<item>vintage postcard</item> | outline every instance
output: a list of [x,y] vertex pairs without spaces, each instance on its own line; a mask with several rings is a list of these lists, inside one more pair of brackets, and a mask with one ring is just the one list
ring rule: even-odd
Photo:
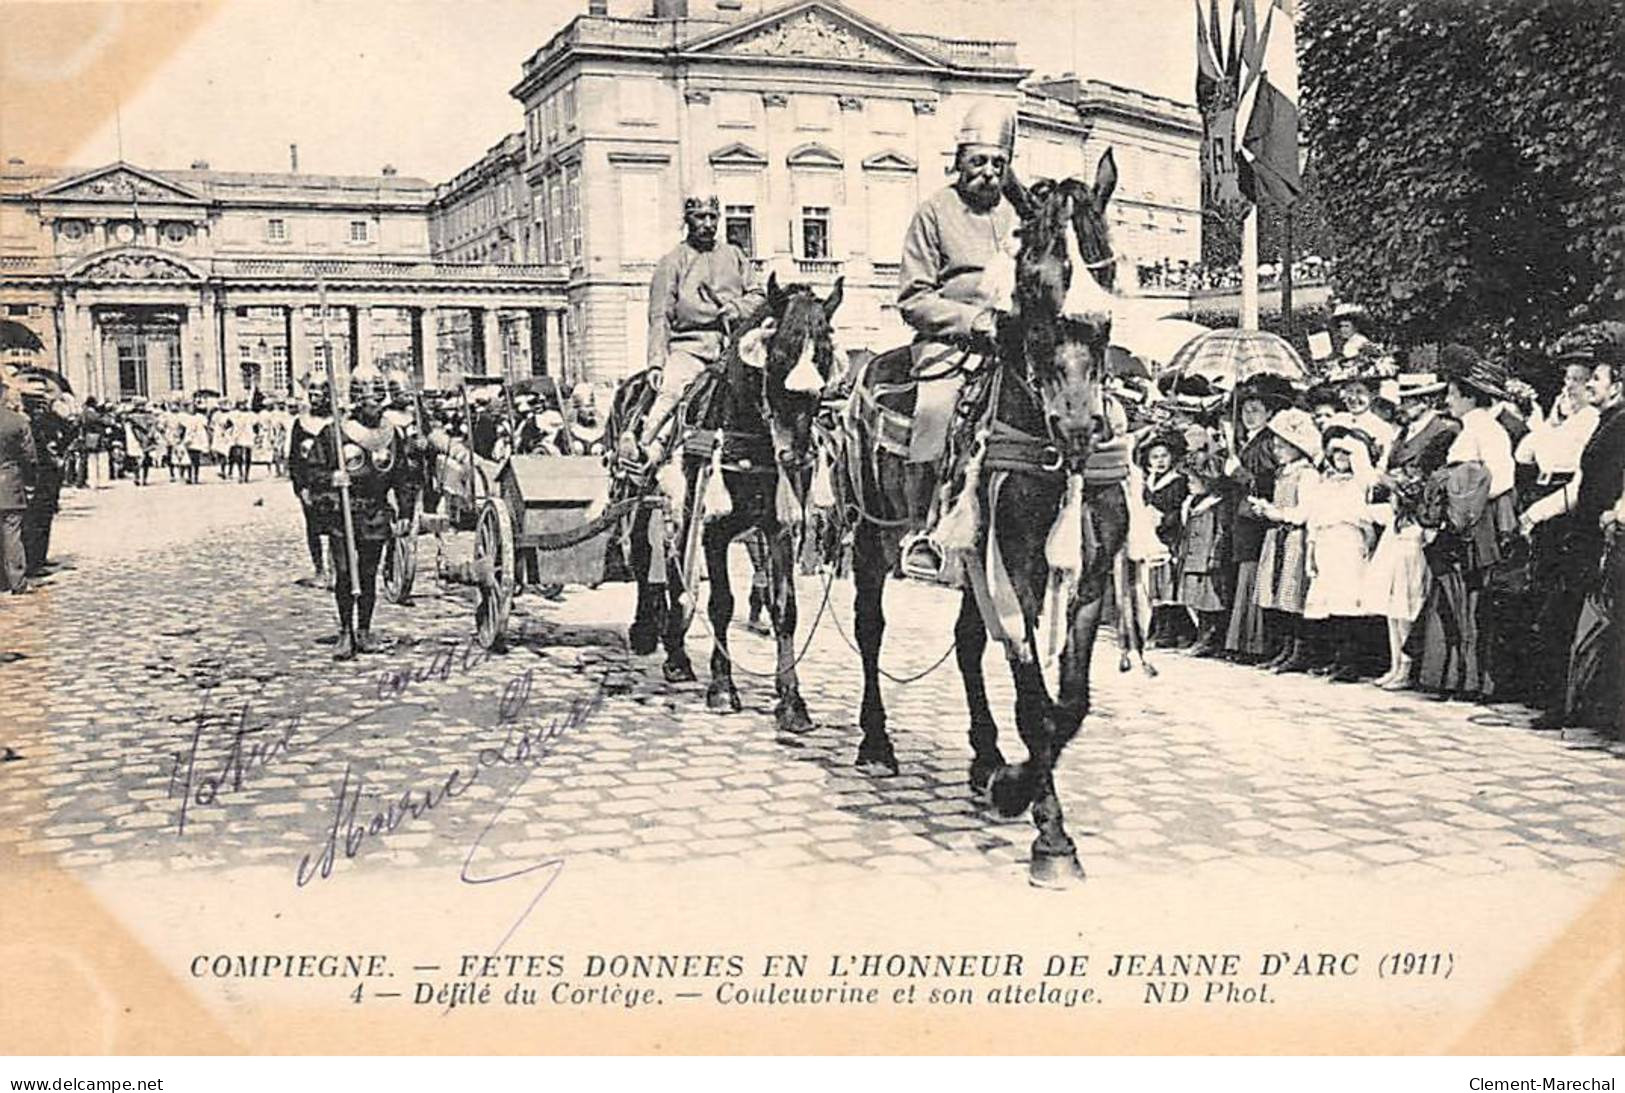
[[[1625,326],[1577,294],[1521,355],[1414,312],[1432,291],[1417,259],[1391,293],[1367,291],[1373,235],[1350,229],[1351,116],[1324,107],[1327,35],[1348,34],[1350,96],[1367,47],[1358,13],[1426,38],[1397,5],[1068,0],[276,0],[56,4],[0,1],[0,937],[0,1043],[9,1054],[911,1053],[1610,1054],[1625,1048],[1625,766],[1618,719]],[[1553,2],[1538,25],[1443,11],[1513,49],[1584,55]],[[1608,127],[1577,88],[1570,118],[1547,82],[1529,88],[1584,140]]]

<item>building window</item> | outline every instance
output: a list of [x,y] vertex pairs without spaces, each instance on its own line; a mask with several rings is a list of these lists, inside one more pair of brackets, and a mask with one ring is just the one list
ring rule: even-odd
[[59,230],[62,237],[71,241],[77,241],[85,235],[86,226],[82,221],[72,220],[65,220],[60,223]]
[[352,243],[367,243],[370,238],[369,222],[365,220],[351,220],[349,226],[349,238]]
[[563,185],[561,177],[555,175],[548,183],[548,240],[549,260],[554,263],[562,263],[564,259],[564,239],[563,224],[564,210]]
[[579,260],[583,253],[583,222],[580,195],[580,166],[573,165],[566,168],[565,177],[567,224],[570,237],[570,255],[573,260]]
[[12,317],[28,317],[31,310],[30,306],[26,304],[6,304],[6,310],[7,314]]
[[286,220],[279,218],[271,218],[266,221],[266,240],[273,242],[285,242],[288,238],[288,234]]
[[162,351],[165,357],[166,375],[169,391],[181,391],[185,388],[183,364],[178,344],[174,342],[164,341]]
[[725,219],[724,228],[726,241],[739,248],[748,256],[755,257],[755,211],[752,205],[728,205],[725,210]]
[[187,224],[171,222],[163,226],[163,235],[165,240],[172,244],[182,244],[188,239],[190,232]]
[[558,95],[554,95],[545,100],[544,109],[548,137],[549,141],[556,141],[559,135],[560,121],[560,100]]
[[277,391],[286,392],[292,390],[291,374],[289,363],[288,350],[286,344],[278,344],[271,347],[271,362],[272,388]]
[[575,84],[573,82],[564,88],[562,99],[563,124],[566,132],[574,131],[576,127],[577,115],[577,97]]
[[145,360],[140,343],[132,339],[119,341],[117,349],[120,394],[121,398],[131,398],[146,395],[147,391]]
[[826,206],[804,206],[802,210],[801,226],[802,244],[802,258],[809,260],[827,260],[830,256],[830,208]]

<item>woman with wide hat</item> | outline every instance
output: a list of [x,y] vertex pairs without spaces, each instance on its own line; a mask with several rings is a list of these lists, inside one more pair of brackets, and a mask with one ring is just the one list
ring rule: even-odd
[[1453,697],[1488,697],[1495,690],[1486,657],[1493,635],[1482,626],[1479,605],[1488,572],[1501,558],[1501,536],[1516,527],[1513,511],[1514,465],[1510,438],[1495,416],[1498,403],[1506,396],[1506,375],[1496,366],[1463,346],[1446,346],[1439,358],[1446,377],[1445,407],[1462,426],[1446,453],[1445,463],[1428,485],[1427,519],[1439,532],[1425,550],[1434,581],[1418,633],[1412,635],[1410,651],[1419,659],[1418,684]]
[[1275,474],[1278,466],[1267,427],[1272,415],[1292,405],[1297,394],[1285,377],[1263,373],[1240,384],[1232,398],[1233,419],[1224,423],[1230,453],[1224,466],[1231,494],[1237,499],[1231,532],[1231,573],[1226,583],[1233,591],[1232,608],[1224,645],[1227,652],[1240,661],[1251,663],[1264,660],[1281,649],[1281,634],[1269,632],[1264,614],[1257,605],[1254,590],[1267,522],[1257,511],[1256,501],[1273,497]]

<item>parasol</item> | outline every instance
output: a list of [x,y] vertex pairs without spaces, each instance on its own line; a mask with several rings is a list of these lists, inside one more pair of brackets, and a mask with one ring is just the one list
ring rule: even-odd
[[0,351],[16,349],[32,352],[41,352],[45,346],[35,332],[25,325],[9,319],[0,319]]
[[1137,320],[1127,316],[1114,320],[1112,344],[1143,360],[1163,364],[1169,363],[1179,350],[1196,337],[1210,332],[1210,328],[1188,320],[1169,318]]
[[1301,358],[1287,341],[1269,332],[1218,328],[1191,341],[1178,351],[1169,363],[1169,371],[1184,375],[1200,375],[1223,387],[1232,388],[1240,382],[1261,374],[1276,374],[1291,380],[1302,380],[1306,374]]

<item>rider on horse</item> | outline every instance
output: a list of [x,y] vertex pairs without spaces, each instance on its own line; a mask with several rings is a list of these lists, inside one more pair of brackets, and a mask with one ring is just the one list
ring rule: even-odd
[[[1005,196],[1014,150],[1016,122],[1013,109],[1002,103],[984,102],[971,107],[958,134],[954,182],[927,199],[917,210],[905,236],[901,257],[899,300],[901,315],[914,330],[912,375],[919,380],[908,457],[911,492],[930,487],[933,469],[942,461],[955,408],[967,374],[977,373],[993,353],[996,310],[1007,307],[1020,217]],[[943,549],[933,536],[946,502],[939,492],[931,498],[926,528],[903,546],[905,570],[926,575],[941,574],[945,560]]]
[[651,282],[647,357],[649,372],[658,390],[634,440],[630,433],[623,440],[623,458],[635,458],[634,443],[647,450],[650,463],[658,463],[663,455],[657,439],[668,417],[687,390],[708,369],[720,369],[725,347],[725,329],[749,322],[766,305],[766,297],[751,260],[737,246],[717,238],[720,210],[716,196],[689,196],[684,203],[685,240],[658,262]]

